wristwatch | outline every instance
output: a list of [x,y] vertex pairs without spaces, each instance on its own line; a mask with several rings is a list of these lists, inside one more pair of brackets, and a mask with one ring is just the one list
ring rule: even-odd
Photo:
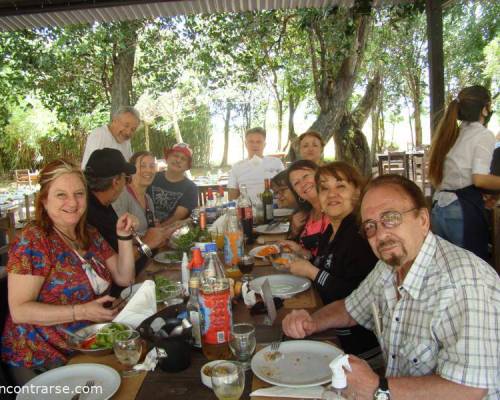
[[379,386],[374,395],[374,400],[390,400],[390,392],[388,386],[388,382],[386,378],[384,377],[380,377],[379,380]]

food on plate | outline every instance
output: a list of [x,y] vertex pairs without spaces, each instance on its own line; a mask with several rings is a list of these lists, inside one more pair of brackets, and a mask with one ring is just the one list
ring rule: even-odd
[[165,298],[166,294],[166,292],[172,291],[176,289],[176,284],[164,276],[158,275],[154,277],[154,279],[156,287],[156,299],[159,301]]
[[265,247],[259,251],[257,255],[260,257],[266,257],[273,254],[278,254],[279,252],[279,250],[274,246],[267,246]]
[[211,377],[212,375],[213,366],[211,365],[207,365],[203,368],[203,372],[206,376]]
[[79,347],[83,349],[100,349],[111,348],[113,347],[114,337],[116,333],[127,330],[129,327],[123,324],[113,322],[103,327],[95,334],[91,335],[79,343]]
[[282,264],[284,265],[290,263],[290,259],[282,257],[278,257],[273,259],[273,262],[277,264]]

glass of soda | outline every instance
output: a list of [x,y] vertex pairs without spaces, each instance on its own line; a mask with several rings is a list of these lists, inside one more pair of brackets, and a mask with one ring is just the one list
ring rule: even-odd
[[240,259],[238,263],[238,268],[239,268],[243,275],[242,280],[252,280],[253,277],[249,274],[251,273],[253,269],[255,264],[255,260],[253,256],[245,255],[240,258]]

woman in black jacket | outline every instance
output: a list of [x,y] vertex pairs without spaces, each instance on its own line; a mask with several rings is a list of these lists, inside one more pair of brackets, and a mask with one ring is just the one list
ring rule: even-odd
[[[290,264],[290,273],[311,279],[325,304],[347,297],[364,279],[374,267],[377,260],[367,240],[360,235],[357,219],[357,211],[359,204],[359,196],[365,180],[354,167],[347,163],[339,161],[320,166],[315,176],[320,203],[323,211],[329,218],[330,224],[321,237],[317,256],[311,262],[304,259],[298,259]],[[337,333],[344,351],[369,360],[380,353],[375,335],[359,325],[351,328],[337,329]]]

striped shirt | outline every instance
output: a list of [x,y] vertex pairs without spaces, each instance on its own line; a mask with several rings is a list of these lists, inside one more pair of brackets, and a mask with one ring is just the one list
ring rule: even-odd
[[[378,308],[382,327],[382,342],[388,357],[386,377],[436,375],[456,383],[468,386],[488,389],[487,400],[500,399],[500,280],[493,268],[470,252],[460,248],[429,232],[418,255],[401,285],[395,288],[396,279],[392,267],[381,261],[362,283],[346,300],[347,311],[361,325],[374,330],[372,303]],[[400,297],[398,301],[397,290]]]

